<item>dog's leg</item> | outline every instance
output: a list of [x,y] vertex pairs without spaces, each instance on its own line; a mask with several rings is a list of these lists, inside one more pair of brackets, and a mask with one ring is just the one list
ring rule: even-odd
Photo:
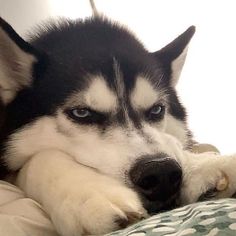
[[50,216],[54,224],[57,231],[64,236],[75,236],[87,234],[97,234],[101,235],[126,226],[144,217],[146,213],[141,204],[141,202],[135,192],[115,180],[101,174],[90,168],[81,165],[73,161],[68,155],[56,150],[48,150],[35,155],[23,168],[18,175],[17,183],[26,193],[30,197],[42,204],[44,208]]
[[189,152],[184,152],[183,159],[182,158],[181,163],[183,170],[183,183],[182,187],[181,194],[182,203],[185,204],[195,202],[199,200],[211,199],[215,199],[227,197],[231,197],[236,191],[236,155],[226,156],[221,156],[217,154],[207,153],[198,154],[194,154]]

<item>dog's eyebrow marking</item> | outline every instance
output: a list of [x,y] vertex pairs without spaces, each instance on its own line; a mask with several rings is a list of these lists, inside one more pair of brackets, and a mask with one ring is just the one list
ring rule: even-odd
[[105,80],[102,76],[94,76],[90,78],[91,82],[88,88],[84,93],[84,102],[87,106],[99,111],[108,112],[113,111],[117,109],[117,98],[115,94],[108,86]]
[[136,83],[134,88],[130,96],[131,103],[135,110],[136,109],[147,109],[151,107],[157,101],[159,97],[157,92],[148,80],[149,79],[142,77],[144,76],[138,76],[136,80]]

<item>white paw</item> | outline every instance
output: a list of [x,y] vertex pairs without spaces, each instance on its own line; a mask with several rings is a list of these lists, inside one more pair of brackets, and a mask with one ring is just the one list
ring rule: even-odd
[[236,191],[236,155],[226,156],[217,155],[213,155],[208,153],[199,154],[199,155],[188,153],[186,160],[185,165],[183,165],[183,183],[181,191],[181,200],[182,204],[186,204],[195,202],[199,200],[203,200],[216,199],[234,196]]
[[146,213],[142,206],[140,201],[136,194],[131,190],[122,186],[107,186],[107,189],[101,189],[101,192],[90,191],[90,194],[81,199],[81,195],[75,196],[68,195],[68,196],[51,214],[53,222],[57,230],[61,235],[66,236],[91,235],[102,235],[109,232],[123,228],[146,217]]
[[181,191],[181,200],[182,204],[187,204],[199,201],[212,199],[216,199],[224,197],[229,197],[233,194],[228,192],[229,182],[229,178],[227,174],[215,163],[215,165],[205,165],[208,163],[202,163],[202,164],[195,166],[188,172],[184,175],[183,179],[183,183]]

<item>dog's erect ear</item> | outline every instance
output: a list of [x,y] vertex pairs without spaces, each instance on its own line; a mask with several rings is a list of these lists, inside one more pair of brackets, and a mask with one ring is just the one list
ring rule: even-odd
[[37,52],[33,49],[31,45],[25,41],[14,31],[12,27],[1,18],[0,19],[0,98],[3,104],[7,104],[13,100],[18,91],[27,86],[30,86],[32,77],[32,72],[33,66],[37,61]]
[[187,53],[188,45],[191,39],[195,32],[195,28],[196,27],[192,26],[187,29],[187,30],[166,46],[160,50],[156,52],[152,53],[158,60],[167,71],[169,74],[171,81],[170,80],[170,85],[174,87],[177,83],[183,67]]

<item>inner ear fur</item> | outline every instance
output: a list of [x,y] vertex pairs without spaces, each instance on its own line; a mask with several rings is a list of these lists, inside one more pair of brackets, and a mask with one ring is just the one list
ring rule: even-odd
[[3,104],[5,105],[12,101],[18,92],[23,88],[31,85],[33,65],[38,61],[38,54],[36,50],[28,43],[21,38],[7,22],[0,18],[0,97]]
[[181,73],[183,66],[184,65],[187,53],[188,45],[191,39],[195,32],[195,26],[191,26],[174,40],[166,46],[164,47],[160,50],[153,53],[152,53],[161,64],[168,72],[169,70],[170,85],[174,87],[177,83]]

